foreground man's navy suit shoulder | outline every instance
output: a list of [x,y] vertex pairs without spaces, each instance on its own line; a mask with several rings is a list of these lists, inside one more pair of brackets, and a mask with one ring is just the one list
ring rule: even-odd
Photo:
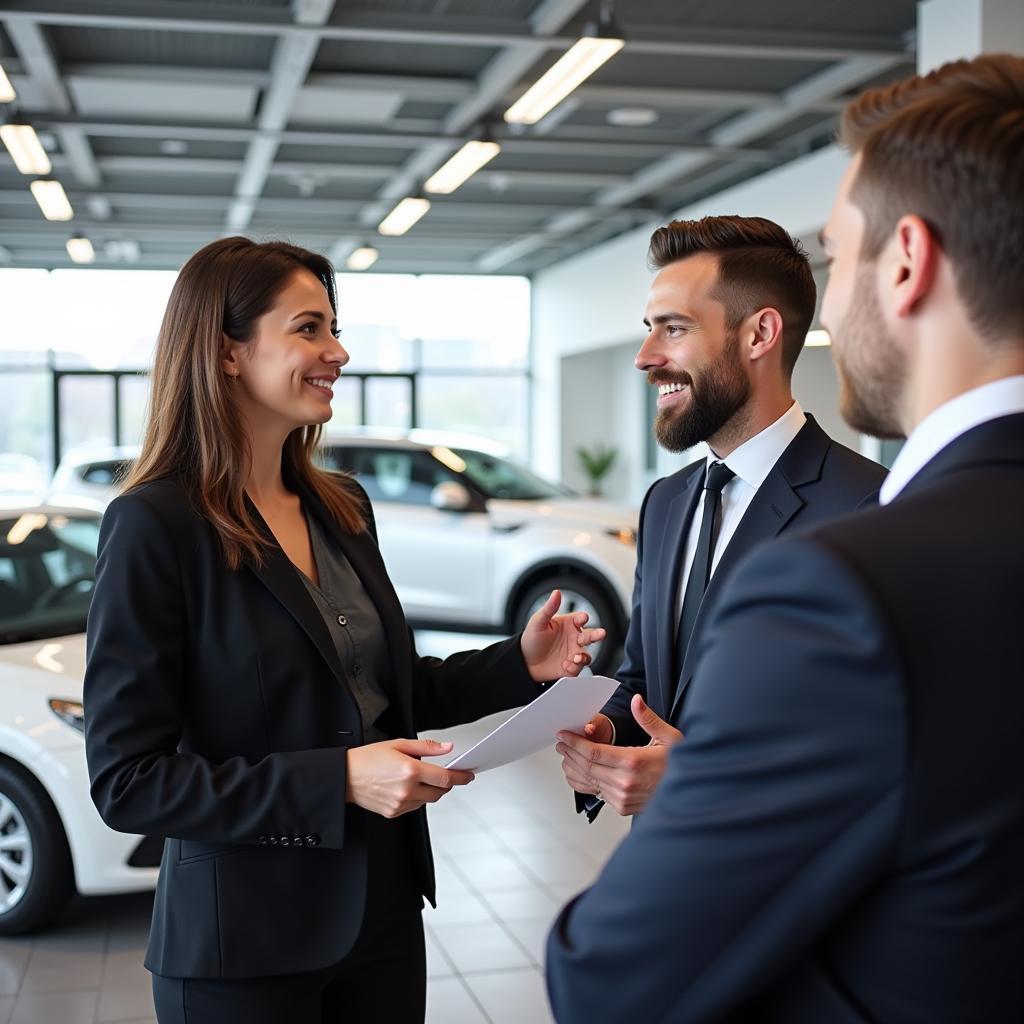
[[1024,501],[1024,415],[996,419],[968,431],[929,462],[892,504],[754,551],[718,595],[697,654],[697,667],[680,726],[686,737],[672,752],[668,772],[650,804],[594,886],[563,911],[548,940],[548,978],[553,1008],[560,1024],[626,1021],[641,1013],[645,1021],[936,1024],[1024,1021],[1024,889],[1019,880],[1024,857],[1024,552],[1020,525]]

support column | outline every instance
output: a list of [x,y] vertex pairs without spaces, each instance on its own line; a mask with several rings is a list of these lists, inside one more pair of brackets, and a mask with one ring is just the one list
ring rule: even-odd
[[925,0],[918,5],[918,71],[924,73],[950,61],[964,58],[969,59],[986,52],[1024,54],[1024,4],[1019,0]]

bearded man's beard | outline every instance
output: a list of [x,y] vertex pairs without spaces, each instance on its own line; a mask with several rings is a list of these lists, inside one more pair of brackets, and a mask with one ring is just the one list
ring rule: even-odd
[[751,385],[739,358],[739,332],[729,338],[719,358],[694,377],[687,373],[673,374],[662,371],[651,371],[648,376],[651,384],[676,383],[688,385],[689,395],[681,408],[669,407],[658,411],[654,424],[655,438],[661,446],[671,452],[682,452],[715,436],[719,431],[748,401],[751,391]]

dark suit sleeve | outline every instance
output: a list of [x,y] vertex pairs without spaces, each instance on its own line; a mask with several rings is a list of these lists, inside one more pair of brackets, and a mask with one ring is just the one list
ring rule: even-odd
[[219,843],[256,844],[262,834],[317,835],[323,847],[341,847],[345,822],[346,752],[344,747],[271,754],[254,764],[238,756],[217,764],[179,748],[184,730],[188,629],[180,562],[174,539],[155,508],[141,495],[118,498],[107,509],[102,523],[94,594],[87,627],[87,664],[84,687],[86,749],[93,799],[105,823],[119,831]]
[[417,656],[411,629],[409,635],[413,651],[413,685],[414,719],[417,731],[444,728],[472,721],[490,714],[527,704],[542,693],[541,688],[530,676],[521,652],[519,634],[480,650],[473,650],[454,654],[445,659]]
[[637,553],[630,621],[624,646],[624,659],[615,677],[621,682],[619,687],[601,711],[615,724],[615,745],[639,746],[648,744],[650,738],[635,721],[630,708],[630,703],[634,694],[639,694],[647,701],[647,690],[642,639],[642,584],[644,539],[649,501],[657,482],[648,491],[641,506],[637,534]]
[[793,961],[865,887],[895,852],[905,761],[904,700],[897,658],[876,606],[854,574],[840,559],[810,539],[770,544],[753,553],[720,594],[703,643],[682,726],[686,738],[672,750],[667,773],[649,806],[592,887],[562,911],[548,940],[548,990],[560,1024],[628,1021],[641,1009],[646,1020],[720,1021]]

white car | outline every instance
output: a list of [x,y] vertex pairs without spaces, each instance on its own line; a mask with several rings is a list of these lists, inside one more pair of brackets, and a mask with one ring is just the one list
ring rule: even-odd
[[87,508],[102,512],[117,491],[118,484],[127,472],[138,453],[138,446],[119,446],[115,447],[90,447],[71,450],[64,455],[46,490],[44,501],[53,505]]
[[625,637],[634,580],[638,511],[633,507],[579,497],[565,487],[551,483],[505,457],[504,449],[481,440],[414,431],[393,437],[379,432],[327,438],[322,444],[322,456],[328,467],[353,473],[367,491],[374,508],[381,550],[407,618],[416,627],[465,631],[510,633],[521,629],[555,586],[563,593],[562,612],[587,610],[592,624],[606,627],[609,639],[593,650],[595,672],[609,671]]
[[[636,508],[577,496],[563,486],[550,483],[507,458],[503,448],[480,439],[417,431],[392,434],[368,431],[325,438],[320,456],[327,467],[355,474],[373,503],[382,554],[410,624],[420,628],[486,633],[518,632],[555,586],[563,592],[562,612],[587,610],[592,624],[606,627],[608,639],[592,648],[595,673],[610,671],[626,634],[634,577],[638,513]],[[112,497],[136,450],[129,447],[69,453],[62,461],[50,487],[50,499],[102,508]]]
[[155,884],[164,839],[115,833],[102,822],[90,798],[83,734],[82,685],[85,661],[85,620],[93,586],[100,516],[85,510],[40,506],[0,511],[0,935],[20,934],[41,927],[58,914],[73,893],[98,894],[151,889]]

